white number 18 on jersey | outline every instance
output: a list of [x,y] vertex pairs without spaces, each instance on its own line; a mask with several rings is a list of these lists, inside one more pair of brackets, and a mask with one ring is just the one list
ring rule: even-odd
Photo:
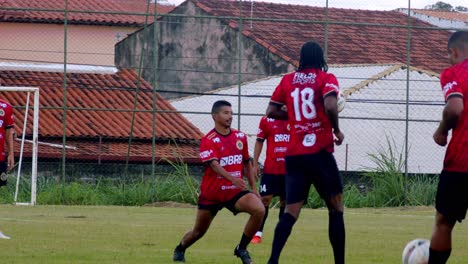
[[310,120],[315,118],[317,114],[315,106],[313,102],[314,100],[314,89],[307,87],[301,91],[297,87],[291,94],[293,101],[294,105],[295,117],[296,121],[301,121],[303,117]]

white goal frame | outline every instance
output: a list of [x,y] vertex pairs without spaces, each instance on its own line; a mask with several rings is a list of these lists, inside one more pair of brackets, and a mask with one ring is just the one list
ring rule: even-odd
[[[25,110],[25,114],[22,134],[20,150],[20,155],[18,163],[16,188],[15,191],[14,203],[18,205],[36,205],[37,189],[37,172],[38,150],[39,110],[39,87],[14,87],[0,86],[0,92],[26,92],[27,96]],[[33,128],[32,141],[27,141],[32,144],[32,154],[31,183],[31,198],[30,202],[18,202],[18,197],[19,185],[21,174],[22,162],[23,156],[24,144],[27,140],[25,138],[25,134],[28,116],[30,95],[33,92]]]

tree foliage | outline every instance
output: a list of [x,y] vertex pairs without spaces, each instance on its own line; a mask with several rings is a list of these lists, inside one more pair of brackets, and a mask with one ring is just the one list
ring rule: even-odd
[[462,6],[457,6],[455,7],[450,4],[442,1],[439,1],[434,4],[429,5],[425,6],[425,9],[432,10],[445,11],[449,11],[468,12],[468,7]]

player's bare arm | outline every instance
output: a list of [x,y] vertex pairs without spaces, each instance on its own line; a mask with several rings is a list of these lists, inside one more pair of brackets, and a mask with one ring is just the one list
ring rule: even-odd
[[338,117],[338,113],[337,100],[336,93],[331,93],[326,96],[325,95],[324,101],[325,111],[331,123],[333,128],[333,132],[336,138],[335,140],[335,144],[337,145],[341,145],[344,139],[344,134],[340,131]]
[[442,120],[439,125],[433,136],[434,140],[438,145],[443,146],[447,145],[447,139],[448,133],[451,129],[455,128],[462,113],[464,107],[463,102],[463,98],[458,95],[451,95],[447,100],[446,106],[443,111],[443,115]]
[[254,168],[252,164],[251,159],[248,160],[244,162],[244,163],[246,174],[249,184],[251,191],[259,197],[260,197],[256,187],[256,177],[254,172]]
[[284,110],[283,105],[278,103],[272,102],[270,102],[267,109],[266,113],[267,117],[272,118],[279,120],[288,120],[288,116],[287,111]]
[[7,164],[7,171],[11,171],[14,167],[14,129],[12,128],[6,128],[6,142],[8,151]]
[[243,179],[234,177],[229,174],[219,163],[217,160],[212,160],[209,165],[211,166],[211,167],[217,174],[230,181],[237,187],[242,190],[247,190],[247,187]]
[[254,172],[257,179],[259,178],[260,174],[260,169],[258,165],[259,163],[259,157],[262,151],[264,143],[264,140],[260,138],[257,138],[254,149],[254,155],[253,160]]

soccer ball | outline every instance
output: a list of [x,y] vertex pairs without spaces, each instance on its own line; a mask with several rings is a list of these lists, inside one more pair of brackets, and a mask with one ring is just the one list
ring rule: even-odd
[[337,100],[337,104],[338,112],[344,111],[343,110],[344,108],[346,103],[346,99],[344,95],[340,92],[338,94]]
[[405,247],[402,254],[402,263],[405,264],[426,264],[428,263],[429,255],[429,251],[430,241],[426,239],[415,239],[411,241],[410,241]]

